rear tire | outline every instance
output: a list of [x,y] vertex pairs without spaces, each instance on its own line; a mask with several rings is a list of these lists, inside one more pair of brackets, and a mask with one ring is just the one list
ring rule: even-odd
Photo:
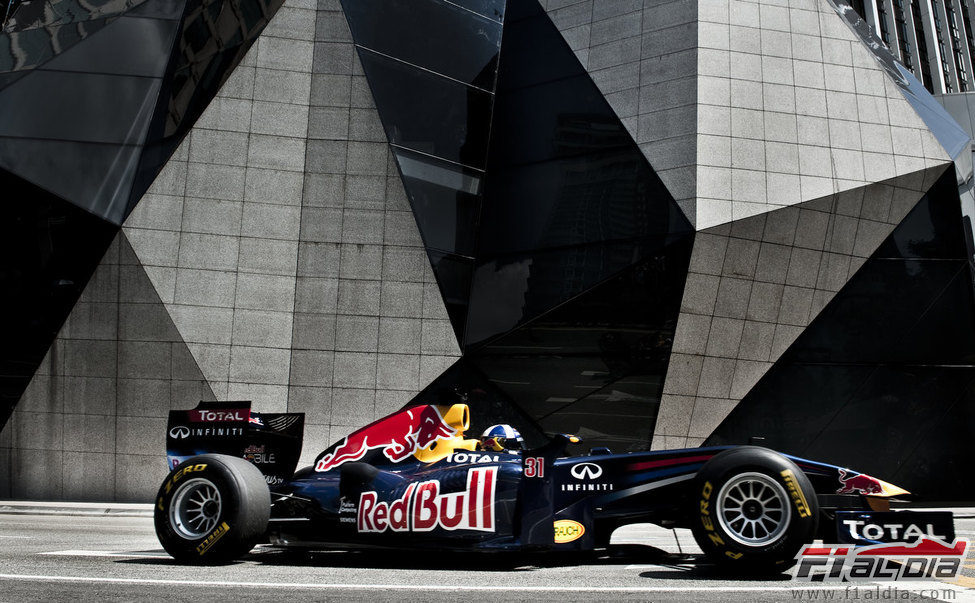
[[157,536],[164,549],[179,562],[196,565],[201,565],[230,562],[246,554],[266,533],[270,512],[270,494],[264,477],[254,465],[244,459],[225,455],[207,454],[193,457],[182,463],[169,474],[157,494],[154,515]]
[[723,569],[743,573],[776,573],[786,570],[796,563],[795,556],[803,544],[812,543],[816,533],[819,513],[816,495],[807,477],[791,460],[771,450],[759,447],[743,446],[720,453],[707,462],[698,473],[693,486],[694,503],[692,529],[696,540],[708,557]]

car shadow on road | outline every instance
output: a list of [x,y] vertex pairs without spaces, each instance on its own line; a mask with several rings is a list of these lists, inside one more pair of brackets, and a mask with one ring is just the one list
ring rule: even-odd
[[[656,565],[666,576],[681,577],[704,562],[703,556],[674,554],[648,545],[625,544],[611,546],[606,549],[587,552],[510,552],[498,553],[466,551],[444,553],[439,550],[338,550],[282,549],[260,547],[233,564],[251,563],[272,566],[325,567],[356,569],[390,569],[445,570],[483,572],[506,571],[525,572],[554,567],[637,565]],[[115,563],[141,565],[179,565],[175,560],[156,557],[136,557],[137,553],[133,553],[134,558],[117,559]]]

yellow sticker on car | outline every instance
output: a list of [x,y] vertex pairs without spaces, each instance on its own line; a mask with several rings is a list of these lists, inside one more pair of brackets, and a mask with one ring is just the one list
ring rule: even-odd
[[585,527],[581,524],[572,520],[559,520],[554,522],[554,539],[555,543],[566,543],[574,541],[583,536],[585,532]]

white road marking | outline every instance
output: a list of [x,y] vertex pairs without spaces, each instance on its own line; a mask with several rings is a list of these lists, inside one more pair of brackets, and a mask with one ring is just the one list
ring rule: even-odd
[[[182,586],[243,588],[268,588],[318,590],[356,590],[433,591],[522,592],[593,592],[597,593],[688,592],[787,592],[796,591],[843,590],[847,585],[816,586],[793,583],[789,586],[730,586],[696,587],[679,586],[671,587],[639,586],[632,587],[568,586],[469,586],[434,584],[338,584],[275,582],[251,582],[167,579],[149,579],[36,575],[0,574],[0,580],[38,581],[55,582]],[[910,586],[920,586],[917,582]]]
[[20,536],[4,535],[0,535],[0,538],[17,539],[31,539],[34,537],[26,536]]
[[41,555],[60,556],[100,557],[135,557],[159,559],[170,559],[171,557],[166,554],[160,554],[133,552],[100,551],[94,550],[63,550],[61,551],[42,552],[37,554]]

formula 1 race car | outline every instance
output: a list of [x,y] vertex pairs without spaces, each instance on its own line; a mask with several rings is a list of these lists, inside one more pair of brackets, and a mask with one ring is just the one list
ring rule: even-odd
[[607,449],[595,449],[585,456],[564,456],[572,436],[558,434],[542,446],[525,450],[476,450],[480,440],[465,438],[471,422],[468,404],[412,406],[360,429],[319,454],[313,466],[294,472],[301,449],[304,415],[254,413],[248,403],[210,402],[189,411],[171,411],[167,442],[171,469],[155,500],[155,528],[165,550],[180,562],[199,564],[226,562],[242,556],[260,541],[284,547],[345,549],[373,547],[481,551],[590,550],[607,546],[615,528],[636,522],[690,528],[707,557],[720,566],[740,572],[779,572],[793,565],[799,547],[816,539],[862,545],[934,537],[949,542],[955,538],[951,513],[889,511],[889,499],[909,495],[905,490],[852,470],[793,457],[757,446],[717,447],[613,454]]

